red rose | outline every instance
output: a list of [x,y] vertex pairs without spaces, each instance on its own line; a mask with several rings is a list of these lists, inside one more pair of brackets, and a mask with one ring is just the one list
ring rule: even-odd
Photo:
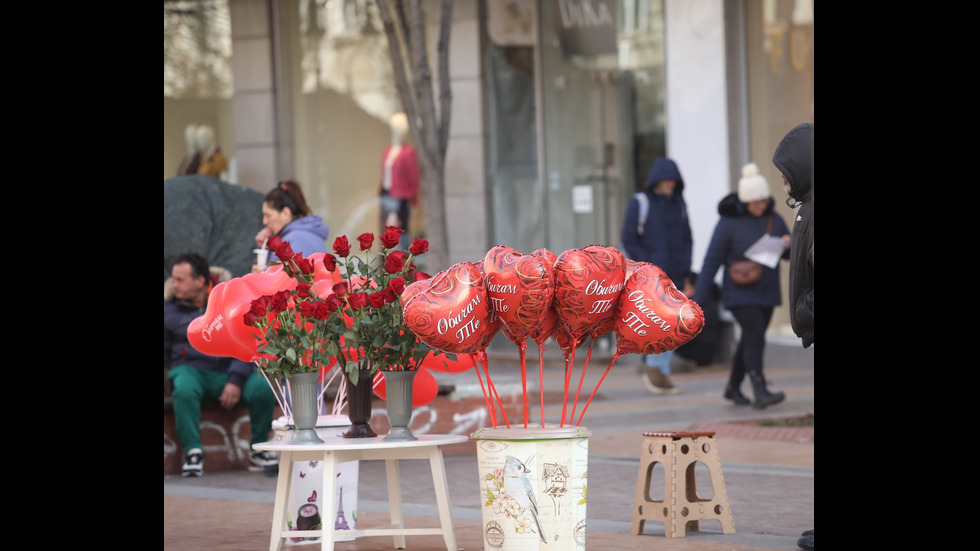
[[275,314],[279,314],[287,309],[290,296],[290,292],[286,290],[282,290],[275,293],[272,297],[270,308]]
[[404,278],[399,277],[395,277],[390,280],[388,288],[392,290],[395,294],[400,295],[404,290],[406,282]]
[[329,308],[331,313],[335,311],[343,306],[343,300],[337,294],[333,294],[328,296],[325,300]]
[[302,316],[307,318],[311,318],[315,316],[317,305],[317,301],[303,301],[299,307],[299,311]]
[[390,274],[400,273],[404,267],[407,256],[405,252],[395,250],[397,251],[391,251],[387,256],[385,260],[384,269]]
[[351,248],[348,240],[346,236],[341,236],[336,238],[334,242],[333,248],[337,255],[342,258],[346,258],[349,254]]
[[366,232],[357,237],[360,245],[360,249],[363,251],[369,250],[373,244],[374,238],[374,234]]
[[310,295],[310,289],[313,285],[303,282],[298,282],[296,287],[297,293],[298,298],[308,298]]
[[333,293],[340,297],[344,296],[348,291],[348,281],[342,281],[333,285]]
[[361,293],[350,293],[347,295],[347,299],[352,309],[357,310],[364,308],[367,304],[367,298],[365,293]]
[[318,320],[324,320],[328,318],[334,310],[336,312],[337,306],[327,300],[323,301],[317,301],[316,306],[316,311],[314,317]]
[[269,242],[269,246],[279,259],[285,262],[291,259],[295,254],[291,248],[290,244],[286,241],[283,241],[278,235],[272,237]]
[[387,226],[385,232],[381,235],[380,240],[386,249],[391,249],[398,245],[400,240],[400,236],[403,231],[400,227],[394,226]]
[[390,286],[383,291],[384,297],[384,301],[387,303],[391,303],[395,302],[399,298],[397,294],[393,291]]
[[244,323],[249,326],[256,326],[262,318],[258,316],[251,311],[248,311],[244,314],[243,319]]
[[428,251],[429,244],[427,240],[419,238],[414,238],[413,242],[409,249],[409,253],[416,256],[423,254]]
[[375,292],[367,295],[368,302],[371,306],[375,308],[379,308],[383,306],[385,302],[383,292]]
[[326,252],[322,260],[324,266],[328,273],[332,273],[336,270],[337,264],[336,257],[332,254]]
[[268,305],[270,301],[271,297],[269,296],[262,296],[252,301],[250,307],[250,312],[257,316],[264,316],[268,311]]
[[294,260],[300,272],[307,275],[311,275],[314,271],[314,267],[312,262],[307,258],[303,257],[297,254]]
[[268,241],[268,245],[270,249],[275,249],[281,246],[282,240],[279,235],[273,235]]

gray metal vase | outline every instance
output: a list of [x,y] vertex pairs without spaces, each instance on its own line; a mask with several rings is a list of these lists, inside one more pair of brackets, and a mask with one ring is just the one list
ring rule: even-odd
[[412,401],[413,391],[413,383],[416,371],[382,371],[385,381],[386,403],[387,416],[391,427],[384,440],[409,441],[419,440],[411,432],[408,427],[412,417],[413,407]]
[[291,444],[319,444],[324,443],[315,430],[319,412],[317,406],[317,383],[321,373],[295,373],[289,379],[290,397],[293,419],[296,429],[295,433],[290,441]]

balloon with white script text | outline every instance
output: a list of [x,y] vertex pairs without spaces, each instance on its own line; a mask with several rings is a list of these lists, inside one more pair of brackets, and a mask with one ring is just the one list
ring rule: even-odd
[[461,354],[468,354],[484,350],[489,343],[488,335],[493,330],[489,303],[481,271],[474,262],[462,262],[438,273],[426,282],[423,289],[412,289],[421,282],[415,282],[407,286],[401,298],[405,324],[423,342],[434,349]]
[[635,269],[623,288],[616,310],[615,334],[619,353],[655,354],[676,349],[697,335],[704,326],[704,318],[702,310],[695,302],[684,295],[658,266],[646,262]]
[[591,246],[584,249],[569,249],[558,256],[554,266],[555,287],[554,306],[562,322],[575,342],[580,344],[585,336],[598,325],[614,316],[616,304],[626,280],[625,257],[618,249],[611,247]]

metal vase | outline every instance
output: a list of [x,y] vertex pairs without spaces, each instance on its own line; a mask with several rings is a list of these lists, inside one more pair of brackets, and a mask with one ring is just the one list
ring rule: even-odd
[[345,383],[346,387],[348,416],[351,422],[350,428],[343,434],[343,438],[364,438],[377,436],[369,425],[369,421],[372,415],[373,387],[373,373],[371,369],[358,369],[358,385],[353,385],[345,373]]
[[295,373],[289,379],[289,389],[293,420],[297,430],[291,439],[290,444],[323,444],[315,429],[318,417],[317,398],[317,383],[321,373],[315,373]]
[[387,416],[391,427],[384,440],[405,441],[419,440],[411,432],[408,426],[411,420],[413,411],[413,383],[416,371],[384,371]]

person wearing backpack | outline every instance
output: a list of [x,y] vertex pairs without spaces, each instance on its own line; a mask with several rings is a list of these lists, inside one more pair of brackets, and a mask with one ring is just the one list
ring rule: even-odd
[[[621,236],[624,252],[628,258],[653,264],[661,268],[675,284],[683,286],[684,279],[690,271],[692,257],[693,239],[686,204],[682,196],[684,182],[676,162],[666,157],[656,158],[644,183],[644,190],[631,198],[626,208]],[[644,356],[644,361],[647,368],[642,376],[645,386],[654,394],[675,394],[681,391],[670,381],[672,350],[664,353]]]

